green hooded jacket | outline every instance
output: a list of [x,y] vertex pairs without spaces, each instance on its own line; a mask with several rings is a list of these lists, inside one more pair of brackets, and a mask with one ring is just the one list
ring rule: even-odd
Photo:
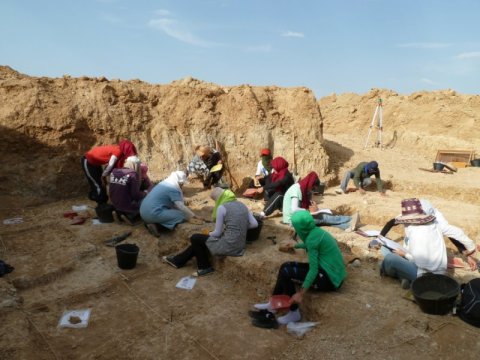
[[308,211],[298,211],[293,214],[291,220],[294,228],[303,243],[296,244],[294,248],[306,249],[308,255],[309,265],[309,270],[303,283],[302,288],[308,289],[315,280],[318,275],[319,267],[325,270],[334,286],[338,288],[346,277],[346,271],[342,255],[335,239],[331,234],[315,225],[313,217]]

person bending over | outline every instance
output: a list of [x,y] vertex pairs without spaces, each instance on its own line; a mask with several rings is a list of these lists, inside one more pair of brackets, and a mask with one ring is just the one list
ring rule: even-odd
[[350,179],[353,179],[354,184],[361,194],[365,194],[364,188],[368,187],[372,182],[371,176],[374,175],[377,188],[381,195],[385,197],[385,192],[383,186],[383,182],[380,176],[380,170],[376,161],[372,161],[370,162],[362,162],[358,164],[355,168],[351,170],[346,172],[340,186],[336,191],[337,194],[343,194],[347,193],[347,187]]
[[146,225],[145,225],[151,234],[155,236],[160,236],[159,229],[164,229],[173,230],[176,225],[192,218],[200,218],[193,213],[184,203],[184,199],[182,191],[183,185],[188,181],[185,172],[181,171],[176,171],[171,173],[169,177],[155,186],[147,195],[142,202],[140,208],[140,214]]
[[[436,220],[440,227],[443,235],[449,238],[449,239],[455,246],[459,252],[465,256],[472,271],[476,270],[478,261],[474,256],[476,253],[476,246],[473,240],[472,240],[465,234],[463,230],[455,226],[449,224],[448,222],[441,212],[436,208],[426,199],[419,199],[423,210],[426,214],[435,216]],[[386,237],[392,227],[398,225],[395,217],[387,222],[379,234]]]

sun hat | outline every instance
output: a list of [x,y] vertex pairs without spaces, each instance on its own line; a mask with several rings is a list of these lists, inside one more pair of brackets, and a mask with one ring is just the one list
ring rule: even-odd
[[207,155],[208,155],[212,152],[211,151],[210,147],[201,145],[202,146],[198,146],[196,150],[196,154],[201,157]]
[[423,209],[420,200],[416,198],[403,199],[401,203],[402,209],[402,215],[395,218],[395,224],[415,224],[420,225],[429,223],[435,220],[435,216],[431,214],[427,215]]
[[261,150],[261,156],[267,156],[271,155],[271,153],[269,149],[267,148],[265,148]]

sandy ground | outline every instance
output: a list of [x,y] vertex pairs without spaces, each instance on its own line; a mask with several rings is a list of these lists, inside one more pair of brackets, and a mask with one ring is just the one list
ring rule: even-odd
[[[290,259],[307,259],[299,250],[295,255],[282,254],[267,236],[274,235],[277,242],[290,237],[290,233],[277,216],[267,220],[259,240],[248,246],[245,257],[216,259],[214,275],[199,279],[191,291],[174,288],[179,279],[195,271],[194,263],[178,271],[162,263],[161,256],[179,251],[187,244],[189,235],[211,225],[182,224],[172,233],[154,239],[141,225],[133,228],[120,224],[93,225],[90,218],[84,225],[73,226],[62,214],[76,204],[94,205],[82,197],[20,209],[16,203],[5,204],[0,211],[1,219],[21,216],[25,222],[14,225],[2,225],[0,233],[0,258],[16,267],[14,272],[0,279],[0,359],[308,359],[321,358],[420,359],[477,358],[480,351],[479,331],[452,315],[438,316],[424,314],[415,303],[406,299],[398,281],[380,278],[378,271],[379,253],[367,249],[368,239],[353,233],[345,233],[335,228],[327,228],[337,239],[347,262],[355,257],[360,259],[360,266],[348,265],[348,278],[339,292],[328,294],[309,293],[301,307],[304,320],[318,322],[317,327],[300,340],[283,329],[267,330],[252,327],[247,313],[253,303],[266,300],[271,292],[279,264]],[[474,240],[479,241],[478,168],[464,168],[453,174],[429,173],[417,168],[430,168],[435,154],[420,155],[407,148],[379,149],[370,147],[363,151],[364,138],[326,133],[325,146],[330,159],[330,173],[335,175],[323,197],[317,199],[321,207],[328,207],[339,213],[360,212],[362,229],[380,229],[385,222],[400,212],[400,199],[407,197],[425,197],[438,207],[452,224],[462,227]],[[373,189],[363,196],[357,193],[337,195],[333,192],[343,172],[361,161],[374,159],[380,163],[383,178],[388,181],[388,197],[382,197]],[[104,245],[105,240],[130,230],[134,232],[127,241],[141,247],[137,267],[131,271],[117,268],[115,250]],[[56,327],[64,310],[92,308],[89,326],[84,329],[64,329]],[[207,218],[214,202],[193,182],[185,192],[193,210]],[[456,269],[451,275],[463,282],[480,275],[467,269]],[[261,203],[242,199],[254,211],[260,211]],[[402,236],[402,229],[398,226],[390,235],[397,240]]]

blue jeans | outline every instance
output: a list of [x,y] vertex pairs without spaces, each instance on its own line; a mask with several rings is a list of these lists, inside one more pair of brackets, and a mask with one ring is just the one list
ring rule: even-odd
[[323,225],[337,227],[341,229],[346,230],[350,225],[351,221],[351,217],[349,216],[341,216],[325,214],[322,213],[320,214],[313,215],[315,223],[318,227]]
[[380,272],[385,275],[396,278],[402,279],[406,279],[413,282],[417,277],[417,273],[418,269],[417,265],[413,262],[406,259],[392,252],[388,249],[382,246],[381,251],[384,256],[384,260],[382,262]]
[[[341,182],[340,187],[344,192],[346,192],[349,181],[354,177],[354,172],[352,171],[347,171],[344,176],[344,177]],[[362,184],[361,183],[362,188],[368,187],[372,182],[372,180],[369,176],[368,178],[363,179]]]

